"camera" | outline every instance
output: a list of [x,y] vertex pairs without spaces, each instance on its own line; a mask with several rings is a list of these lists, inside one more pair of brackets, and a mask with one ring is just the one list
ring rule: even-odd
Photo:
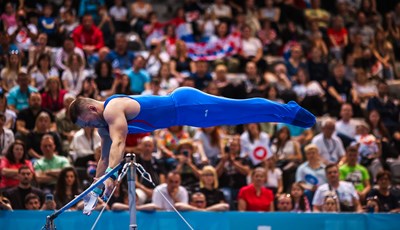
[[225,153],[229,153],[230,152],[230,148],[229,145],[226,145],[224,148]]
[[182,152],[185,157],[188,157],[189,155],[189,151],[187,150],[183,150]]

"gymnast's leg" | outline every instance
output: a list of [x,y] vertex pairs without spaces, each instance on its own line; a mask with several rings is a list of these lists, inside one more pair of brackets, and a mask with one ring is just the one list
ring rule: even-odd
[[174,101],[177,111],[177,125],[187,125],[199,127],[207,127],[219,125],[232,125],[263,122],[277,122],[286,123],[306,128],[314,126],[315,121],[315,117],[309,112],[301,107],[295,102],[292,101],[287,104],[281,104],[262,98],[254,98],[239,100],[213,96],[192,88],[182,87],[174,91],[171,95]]

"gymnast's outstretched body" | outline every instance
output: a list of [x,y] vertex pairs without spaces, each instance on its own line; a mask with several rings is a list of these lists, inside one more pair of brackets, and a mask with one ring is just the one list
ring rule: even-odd
[[[102,176],[120,163],[124,154],[125,140],[128,133],[143,133],[178,125],[185,125],[197,127],[208,127],[220,125],[232,125],[263,122],[277,122],[290,124],[306,128],[314,126],[316,117],[293,101],[284,105],[261,98],[254,98],[239,100],[231,99],[209,95],[193,88],[180,87],[167,96],[113,95],[103,102],[87,98],[78,98],[72,102],[68,110],[71,120],[82,127],[97,127],[102,140],[102,155],[96,173],[97,178]],[[102,188],[97,188],[86,197],[84,213],[89,214],[97,202],[97,198],[102,192]],[[104,194],[108,196],[114,186],[115,174],[104,182],[105,189]]]

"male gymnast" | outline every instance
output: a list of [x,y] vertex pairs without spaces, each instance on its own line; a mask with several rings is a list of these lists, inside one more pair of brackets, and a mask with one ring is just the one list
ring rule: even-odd
[[[254,98],[239,100],[213,96],[192,88],[180,87],[167,96],[143,96],[113,95],[103,102],[88,98],[78,98],[72,102],[69,108],[69,114],[72,121],[82,127],[96,127],[101,137],[101,157],[97,166],[96,179],[115,168],[122,160],[124,155],[126,137],[128,133],[138,133],[149,132],[159,129],[179,125],[185,125],[197,127],[208,127],[220,125],[232,125],[263,122],[278,122],[290,124],[306,128],[314,126],[316,117],[293,101],[286,104],[276,103],[263,98]],[[101,187],[97,187],[94,191],[84,198],[85,204],[83,212],[89,215],[96,204],[98,197],[103,192]],[[104,182],[104,196],[109,196],[113,188],[117,173]]]

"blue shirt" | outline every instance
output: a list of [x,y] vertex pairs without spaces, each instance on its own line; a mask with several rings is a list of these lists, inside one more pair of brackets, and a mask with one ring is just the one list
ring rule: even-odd
[[135,57],[134,53],[132,51],[128,51],[123,55],[122,56],[115,51],[113,50],[107,55],[106,60],[110,62],[113,68],[121,69],[128,69],[133,66],[132,65],[133,61]]
[[143,69],[139,70],[139,72],[134,72],[133,68],[124,71],[124,73],[129,76],[130,82],[130,88],[133,93],[137,94],[141,94],[145,89],[145,84],[150,82],[150,77],[147,71]]
[[13,105],[18,111],[22,111],[21,110],[29,107],[29,105],[28,101],[30,93],[34,92],[38,92],[39,91],[35,88],[31,86],[28,86],[28,89],[26,93],[22,93],[19,86],[15,86],[10,90],[8,95],[7,98],[7,102],[9,105]]
[[204,76],[200,77],[195,73],[193,73],[190,77],[194,79],[195,83],[195,88],[202,90],[208,86],[209,82],[213,81],[212,80],[212,77],[210,73],[206,73]]

